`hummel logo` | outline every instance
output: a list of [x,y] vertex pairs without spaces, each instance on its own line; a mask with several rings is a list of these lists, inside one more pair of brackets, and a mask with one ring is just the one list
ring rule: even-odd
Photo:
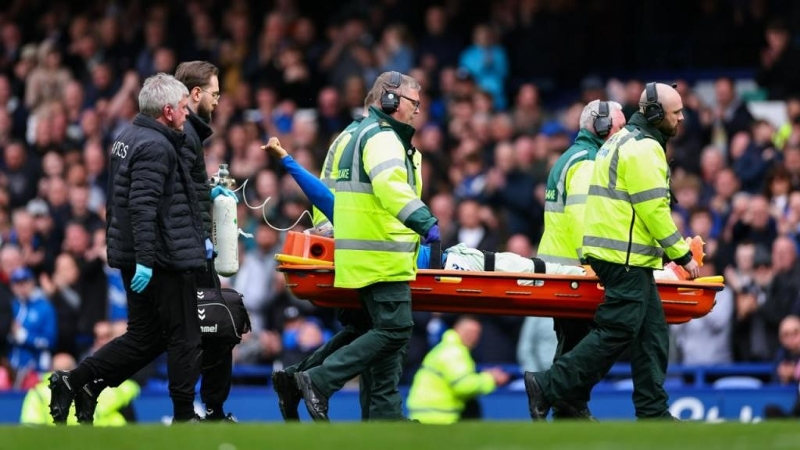
[[203,314],[205,313],[205,309],[198,309],[198,314]]
[[205,319],[205,315],[203,314],[198,314],[198,318],[201,320],[204,320]]
[[197,298],[199,299],[203,299],[204,297],[204,292],[202,291],[197,291]]
[[210,326],[201,326],[200,328],[202,333],[217,333],[218,327],[217,323],[216,325]]

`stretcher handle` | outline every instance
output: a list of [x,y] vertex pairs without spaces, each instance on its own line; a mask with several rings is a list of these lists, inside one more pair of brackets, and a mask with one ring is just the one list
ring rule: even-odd
[[329,261],[311,258],[306,258],[298,256],[293,255],[281,254],[275,254],[275,260],[281,263],[287,264],[302,265],[313,265],[332,266],[334,265],[332,261]]

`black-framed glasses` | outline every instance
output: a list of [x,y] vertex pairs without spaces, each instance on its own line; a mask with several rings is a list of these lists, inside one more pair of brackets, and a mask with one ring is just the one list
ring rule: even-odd
[[200,90],[209,94],[216,100],[217,100],[221,97],[221,93],[219,91],[213,92],[207,90],[201,87],[198,87]]
[[416,100],[405,95],[401,94],[398,93],[399,96],[411,102],[415,108],[415,112],[417,109],[418,111],[421,104],[421,102],[420,100]]

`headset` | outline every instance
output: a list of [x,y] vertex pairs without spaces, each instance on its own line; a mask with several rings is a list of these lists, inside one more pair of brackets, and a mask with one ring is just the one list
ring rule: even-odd
[[646,97],[646,102],[641,105],[643,108],[643,114],[648,123],[652,124],[656,124],[662,121],[665,117],[665,113],[662,105],[658,100],[658,96],[655,82],[646,83],[645,91]]
[[402,78],[400,73],[396,71],[392,71],[390,74],[390,78],[380,98],[380,102],[381,108],[385,113],[390,114],[394,113],[398,109],[400,102],[400,95],[394,91],[401,86]]
[[613,124],[609,112],[608,102],[604,101],[600,101],[598,107],[598,112],[594,118],[593,124],[596,134],[601,138],[605,138],[610,132]]

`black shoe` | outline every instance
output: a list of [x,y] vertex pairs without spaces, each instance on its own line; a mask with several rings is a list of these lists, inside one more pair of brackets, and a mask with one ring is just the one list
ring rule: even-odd
[[202,417],[194,413],[193,416],[183,419],[177,419],[173,417],[170,425],[183,424],[198,424],[207,421]]
[[202,421],[212,422],[238,423],[238,420],[232,413],[224,414],[222,412],[218,413],[214,410],[206,409],[206,414]]
[[561,420],[562,419],[587,420],[588,421],[597,422],[596,418],[592,416],[587,404],[564,401],[558,401],[553,407],[553,418]]
[[51,397],[49,407],[51,416],[55,424],[65,424],[67,420],[69,411],[76,394],[69,381],[69,372],[65,371],[56,371],[49,376],[49,387],[51,391]]
[[285,421],[299,421],[300,419],[297,409],[300,401],[303,397],[295,382],[294,378],[284,371],[277,371],[272,374],[273,389],[278,396],[280,412]]
[[294,375],[295,382],[302,395],[309,414],[314,421],[328,421],[328,398],[321,394],[313,384],[308,374],[304,372],[299,372]]
[[79,423],[89,425],[93,425],[93,418],[97,404],[97,399],[102,389],[93,388],[99,383],[94,379],[93,381],[79,389],[76,394],[74,399],[76,412],[75,414]]
[[542,390],[537,380],[536,380],[533,372],[525,372],[524,377],[524,382],[528,398],[529,410],[532,420],[537,421],[542,421],[546,419],[551,407],[549,403],[545,398]]

